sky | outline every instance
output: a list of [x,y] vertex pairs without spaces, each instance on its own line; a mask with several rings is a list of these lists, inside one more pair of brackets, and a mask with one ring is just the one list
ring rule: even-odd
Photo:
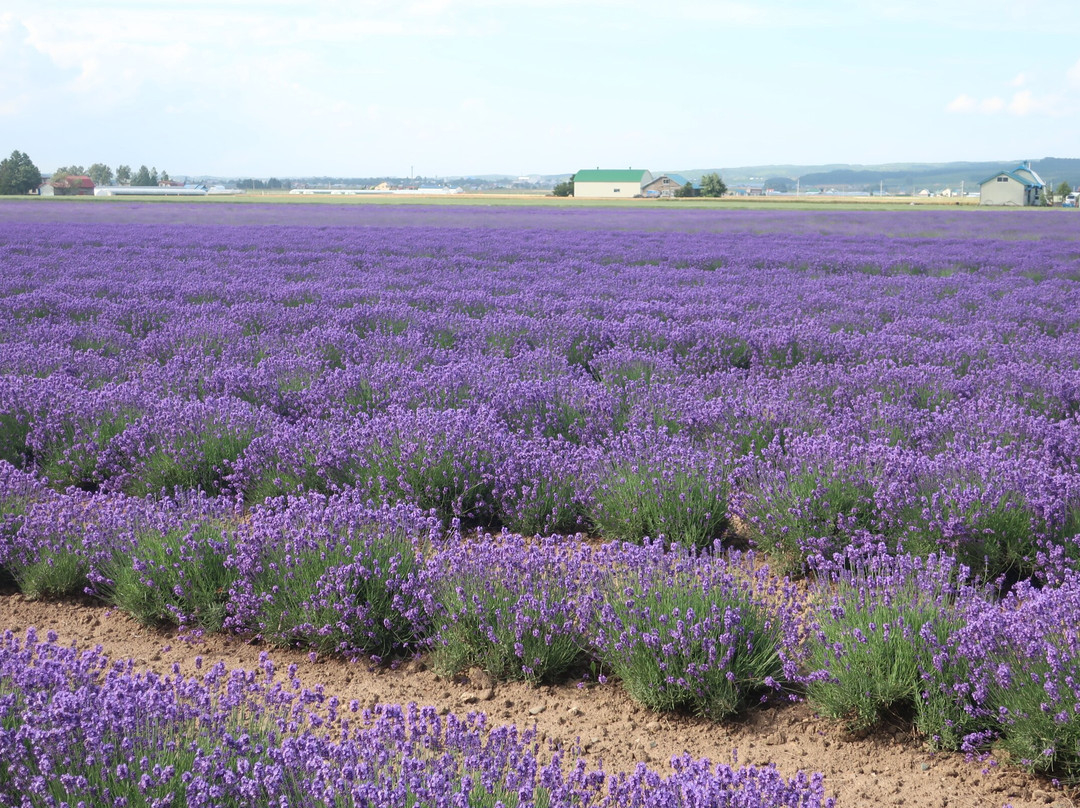
[[972,161],[1080,157],[1080,2],[1073,0],[388,0],[5,0],[0,6],[0,156],[23,150],[46,175],[62,165],[149,165],[177,177],[436,176],[560,174],[584,168],[647,168],[655,172],[756,165]]

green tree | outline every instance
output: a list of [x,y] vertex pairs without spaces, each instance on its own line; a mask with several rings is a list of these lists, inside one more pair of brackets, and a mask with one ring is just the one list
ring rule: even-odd
[[0,194],[25,194],[41,185],[42,181],[42,176],[39,170],[30,159],[27,154],[16,150],[12,152],[11,156],[0,162]]
[[149,187],[157,184],[152,178],[149,170],[145,165],[141,165],[137,172],[134,175],[131,180],[131,186]]
[[1072,190],[1068,182],[1066,181],[1062,181],[1053,192],[1055,201],[1059,200],[1064,200]]
[[103,163],[93,163],[87,170],[87,174],[96,186],[102,186],[111,185],[113,181],[113,170]]
[[51,176],[51,181],[56,182],[60,181],[69,176],[81,176],[86,174],[86,170],[82,166],[76,165],[58,168]]
[[574,179],[576,175],[571,175],[569,179],[565,181],[556,184],[553,189],[553,195],[557,197],[567,197],[574,196]]
[[680,198],[685,198],[697,196],[699,192],[693,186],[692,182],[688,181],[683,185],[674,191],[674,196]]
[[714,172],[701,177],[701,195],[708,197],[722,197],[727,191],[727,187],[718,174]]
[[119,185],[127,185],[131,184],[132,178],[132,170],[129,165],[120,164],[116,170],[116,180]]
[[171,181],[170,177],[166,171],[162,170],[159,177],[159,182],[166,182],[166,183]]

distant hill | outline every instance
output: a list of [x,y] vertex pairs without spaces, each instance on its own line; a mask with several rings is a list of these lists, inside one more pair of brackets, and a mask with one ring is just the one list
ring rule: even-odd
[[[676,172],[696,181],[703,175],[714,171],[720,174],[728,185],[782,177],[798,180],[803,188],[828,187],[863,188],[876,191],[883,183],[886,189],[915,190],[959,186],[962,182],[973,189],[978,182],[1002,169],[1011,169],[1022,163],[1020,159],[1007,159],[998,161],[930,163],[897,163],[878,165],[833,164],[812,166],[804,165],[767,165],[706,169],[682,170]],[[1046,182],[1055,186],[1064,180],[1074,187],[1080,184],[1080,158],[1062,158],[1048,157],[1031,161],[1032,167]]]

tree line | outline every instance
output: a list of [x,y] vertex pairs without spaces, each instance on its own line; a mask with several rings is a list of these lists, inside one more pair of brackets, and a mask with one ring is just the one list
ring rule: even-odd
[[[97,187],[113,184],[152,187],[171,180],[168,173],[164,170],[159,173],[156,167],[149,168],[143,164],[135,171],[129,165],[120,164],[114,170],[104,163],[95,163],[87,167],[76,165],[60,167],[49,177],[54,184],[69,176],[88,176]],[[25,194],[39,187],[43,181],[43,175],[26,153],[16,150],[0,163],[0,195]]]
[[54,182],[62,180],[68,176],[89,176],[96,186],[103,186],[115,184],[145,187],[157,186],[161,182],[169,182],[170,178],[167,172],[163,170],[159,173],[155,167],[149,168],[144,165],[133,171],[130,166],[123,164],[118,165],[115,171],[107,165],[102,163],[95,163],[86,168],[80,165],[65,166],[57,169],[53,174],[51,178]]

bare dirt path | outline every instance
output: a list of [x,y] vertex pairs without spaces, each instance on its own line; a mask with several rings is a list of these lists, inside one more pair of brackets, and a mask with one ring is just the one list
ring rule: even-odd
[[230,668],[255,669],[261,652],[268,651],[279,671],[295,663],[304,686],[320,685],[343,701],[357,699],[364,705],[413,702],[459,713],[486,712],[492,725],[511,723],[523,728],[536,725],[541,736],[569,747],[578,742],[590,763],[602,762],[607,771],[629,770],[642,761],[660,772],[668,771],[670,757],[685,752],[717,762],[730,762],[736,749],[740,765],[774,763],[788,777],[800,769],[825,773],[828,793],[838,797],[840,806],[900,805],[951,808],[982,808],[992,806],[1076,808],[1080,803],[1049,782],[1008,767],[966,760],[963,756],[932,752],[904,730],[883,731],[862,739],[849,738],[833,723],[817,717],[805,703],[754,709],[742,720],[720,724],[688,717],[652,713],[636,705],[616,683],[533,687],[516,683],[495,683],[478,670],[454,680],[436,675],[421,659],[407,662],[393,670],[333,659],[312,659],[305,653],[270,648],[235,637],[214,635],[195,640],[178,637],[177,632],[143,628],[124,613],[90,602],[31,602],[16,594],[0,594],[0,631],[9,629],[20,635],[29,627],[57,633],[62,643],[90,649],[99,644],[112,659],[134,659],[138,665],[168,673],[175,662],[186,675],[196,674],[195,659],[201,656],[204,668],[222,661]]

